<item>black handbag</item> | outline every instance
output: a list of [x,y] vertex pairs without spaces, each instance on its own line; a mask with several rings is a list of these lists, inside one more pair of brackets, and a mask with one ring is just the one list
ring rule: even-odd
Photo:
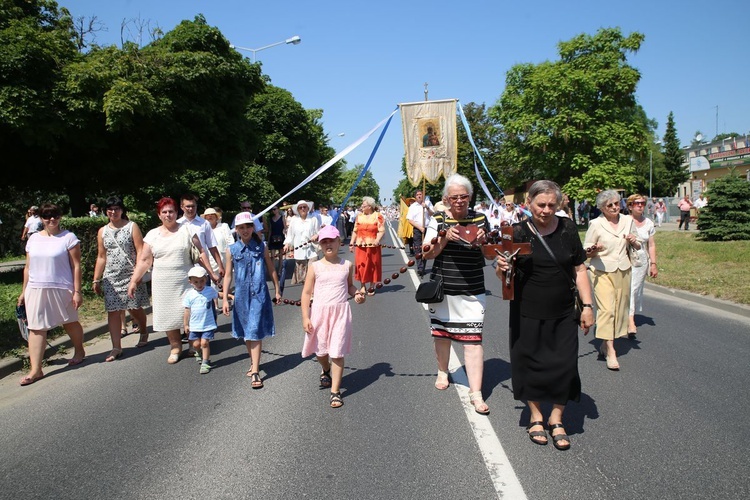
[[443,289],[443,282],[442,277],[438,274],[436,279],[427,281],[420,284],[416,291],[415,298],[417,302],[426,303],[437,303],[442,302],[444,298]]

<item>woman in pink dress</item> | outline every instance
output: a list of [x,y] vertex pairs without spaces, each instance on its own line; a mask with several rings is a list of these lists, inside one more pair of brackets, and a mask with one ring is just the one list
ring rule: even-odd
[[[341,242],[339,233],[335,226],[327,225],[318,232],[318,241],[324,255],[324,259],[313,262],[309,267],[301,297],[303,329],[306,333],[301,357],[307,357],[315,353],[321,366],[320,387],[330,388],[330,407],[335,408],[343,406],[340,388],[344,366],[344,357],[351,352],[352,316],[347,296],[352,295],[358,304],[365,303],[365,293],[357,290],[353,283],[353,269],[351,262],[338,257],[338,252]],[[313,293],[315,299],[311,306],[311,300]]]

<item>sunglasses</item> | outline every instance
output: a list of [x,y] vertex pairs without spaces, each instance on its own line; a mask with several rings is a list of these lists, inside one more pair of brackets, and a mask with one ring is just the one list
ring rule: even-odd
[[606,204],[606,208],[619,207],[619,202],[611,202],[613,203]]
[[632,205],[645,205],[645,202],[643,201],[636,201],[632,202]]
[[60,219],[60,216],[58,215],[43,215],[40,217],[44,220],[56,219]]
[[466,201],[470,199],[470,195],[466,194],[462,195],[449,196],[448,198],[451,202],[464,201]]

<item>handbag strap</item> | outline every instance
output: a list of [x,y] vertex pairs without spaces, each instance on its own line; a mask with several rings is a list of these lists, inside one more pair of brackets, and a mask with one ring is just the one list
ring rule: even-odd
[[[114,241],[118,247],[122,252],[126,260],[127,260],[131,267],[135,267],[133,262],[131,260],[128,255],[120,244],[117,240],[114,234],[110,234],[110,236]],[[106,230],[110,230],[110,229],[109,225],[106,225]],[[128,224],[132,224],[132,221],[122,227],[127,227]]]
[[565,270],[562,265],[553,253],[546,242],[543,238],[539,233],[537,229],[531,220],[528,220],[527,223],[528,227],[541,243],[550,256],[564,276],[567,276],[570,281],[572,286],[572,290],[577,291],[577,286],[575,282]]

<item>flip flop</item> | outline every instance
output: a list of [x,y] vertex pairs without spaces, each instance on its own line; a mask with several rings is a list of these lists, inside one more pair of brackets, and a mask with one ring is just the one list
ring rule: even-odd
[[37,381],[42,379],[46,375],[42,374],[41,375],[34,377],[28,376],[24,376],[20,381],[20,385],[23,386],[31,385]]
[[73,358],[72,358],[67,362],[68,366],[75,366],[81,364],[85,359],[85,357],[79,359]]

